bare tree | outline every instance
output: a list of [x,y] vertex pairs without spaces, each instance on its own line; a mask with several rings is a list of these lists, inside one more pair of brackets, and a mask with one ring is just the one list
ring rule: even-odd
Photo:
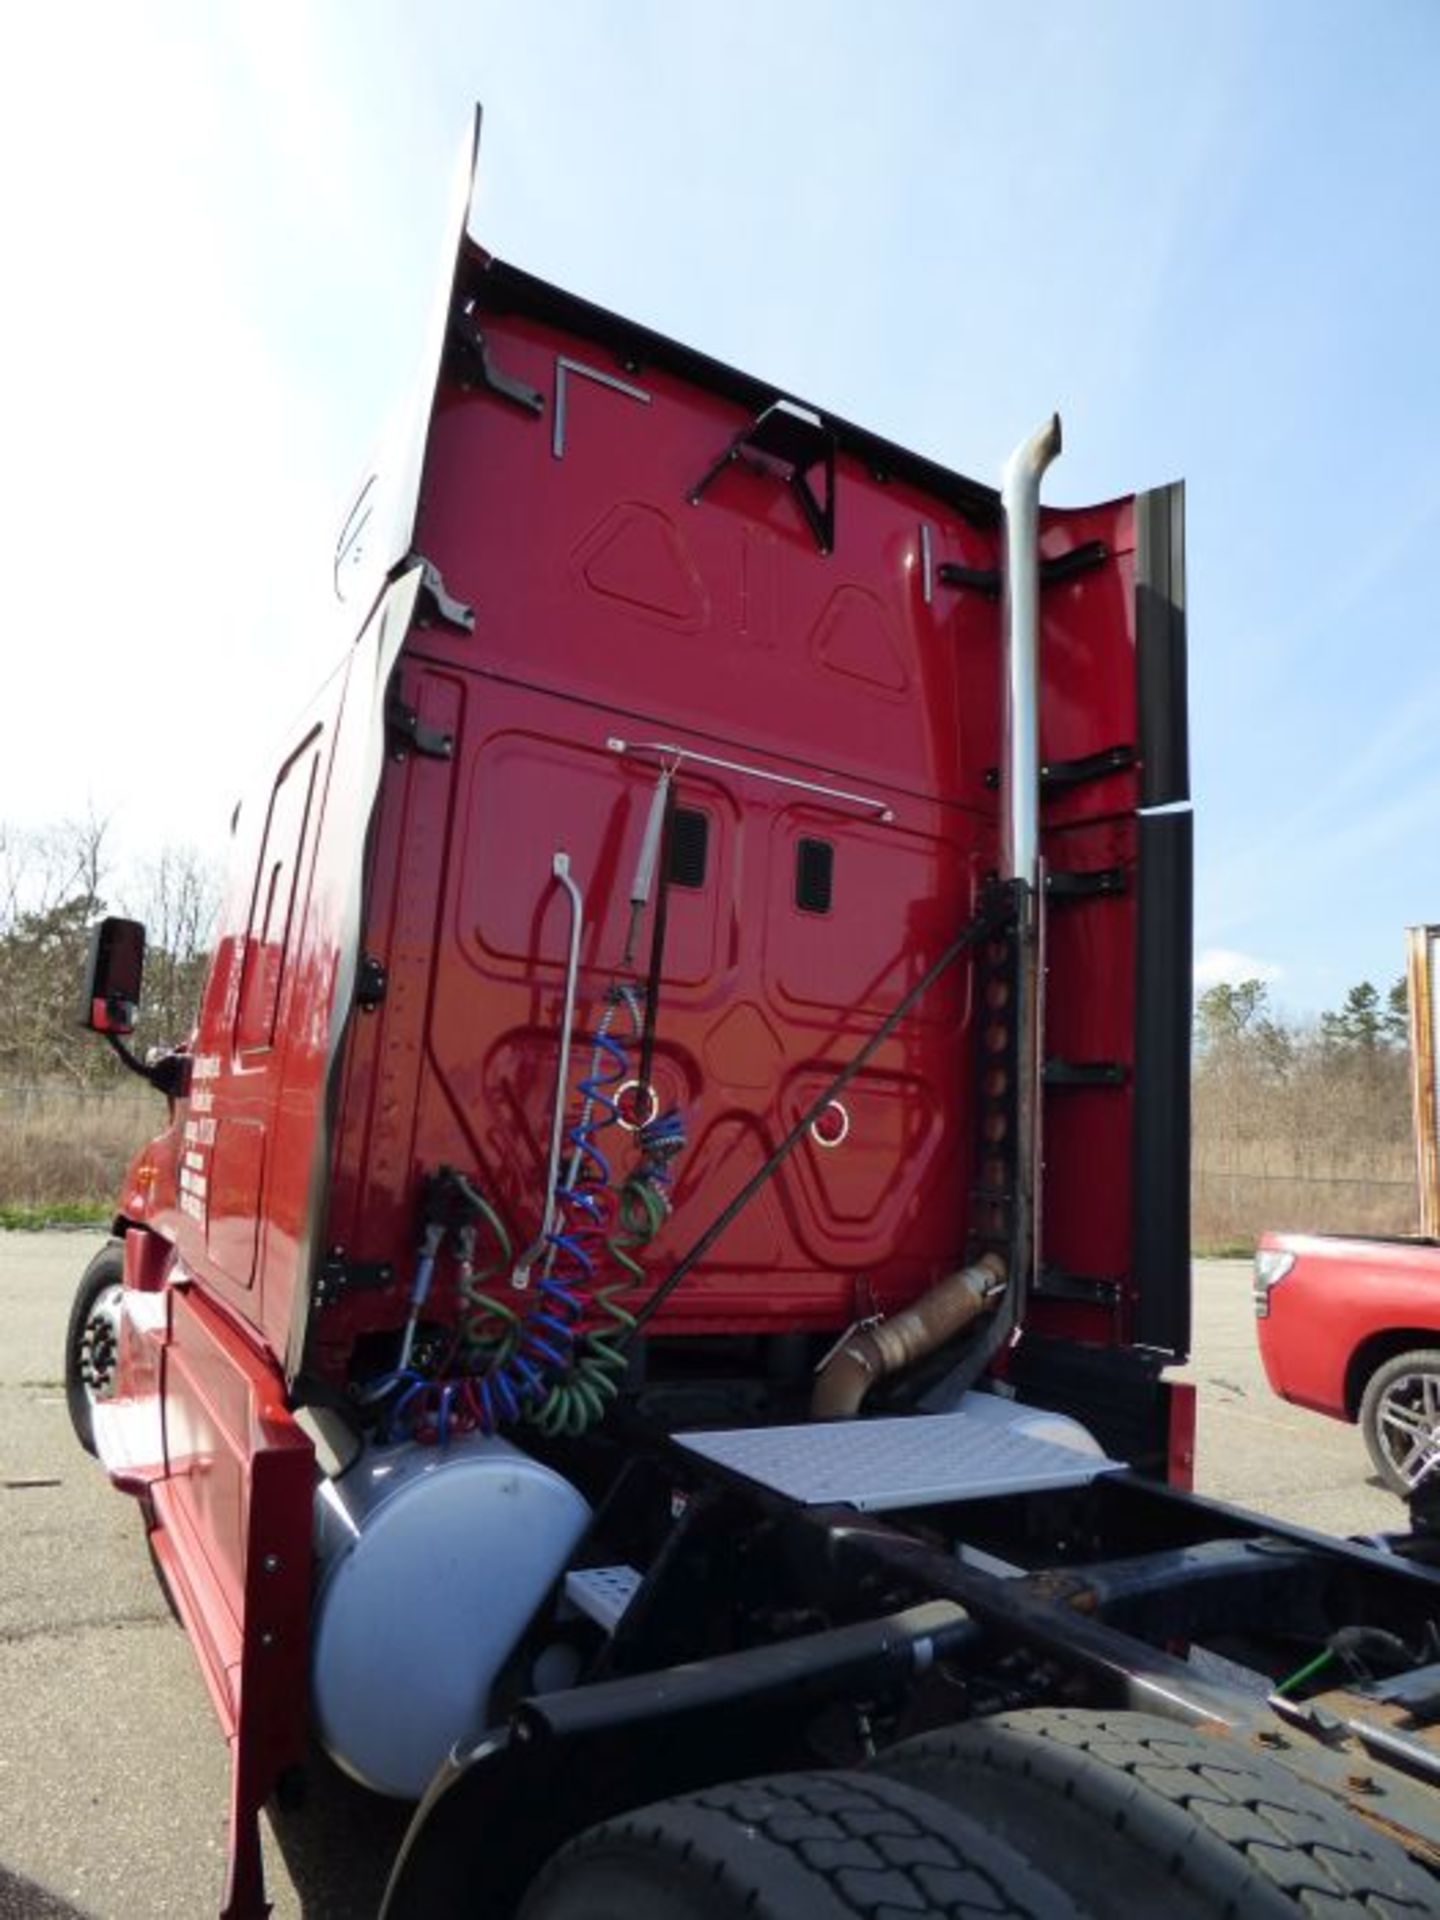
[[143,1016],[139,1036],[141,1044],[179,1045],[188,1037],[197,1013],[219,904],[218,880],[214,868],[189,845],[167,845],[138,871],[126,895],[131,910],[147,927],[147,960]]
[[0,1073],[31,1081],[55,1077],[74,1083],[108,1077],[108,1068],[78,1030],[75,1019],[80,977],[92,922],[102,913],[109,880],[108,822],[91,815],[35,828],[0,825]]
[[0,822],[0,1078],[36,1083],[54,1079],[76,1085],[111,1082],[121,1071],[112,1054],[78,1027],[79,991],[91,927],[107,910],[107,900],[116,894],[147,927],[148,947],[144,1002],[137,1046],[183,1044],[193,1025],[217,911],[218,891],[214,871],[192,847],[170,844],[117,885],[108,848],[108,822],[92,815],[33,828]]

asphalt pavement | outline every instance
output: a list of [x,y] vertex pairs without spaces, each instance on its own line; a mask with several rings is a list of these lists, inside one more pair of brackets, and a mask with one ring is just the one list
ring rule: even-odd
[[[138,1513],[73,1441],[60,1385],[62,1338],[74,1282],[102,1238],[82,1233],[0,1234],[0,1699],[0,1920],[214,1920],[222,1885],[229,1761],[197,1668],[152,1574]],[[1195,1360],[1185,1375],[1199,1385],[1198,1489],[1312,1528],[1344,1534],[1402,1527],[1405,1509],[1374,1481],[1357,1431],[1286,1406],[1269,1395],[1256,1351],[1247,1262],[1197,1263]],[[345,1920],[372,1913],[405,1821],[404,1810],[353,1790],[331,1768],[316,1766],[307,1807],[266,1827],[267,1881],[277,1920]]]

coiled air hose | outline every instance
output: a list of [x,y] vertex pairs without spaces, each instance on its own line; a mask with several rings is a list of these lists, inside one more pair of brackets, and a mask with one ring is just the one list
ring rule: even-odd
[[[477,1427],[488,1434],[525,1420],[549,1435],[583,1433],[598,1421],[618,1394],[630,1344],[794,1150],[810,1128],[888,1040],[903,1019],[962,954],[1001,927],[1009,907],[1003,889],[985,900],[969,923],[905,994],[872,1035],[808,1107],[765,1161],[633,1313],[620,1299],[644,1274],[634,1254],[653,1238],[669,1213],[670,1162],[685,1143],[679,1114],[661,1114],[636,1130],[641,1159],[615,1199],[611,1191],[611,1168],[595,1137],[621,1117],[614,1094],[628,1073],[628,1050],[611,1032],[616,1008],[625,1007],[635,1037],[642,1037],[642,989],[613,985],[595,1039],[590,1072],[580,1084],[582,1111],[567,1133],[571,1151],[535,1303],[521,1315],[472,1278],[464,1291],[481,1371],[436,1379],[398,1369],[365,1392],[370,1403],[398,1389],[385,1428],[444,1443],[452,1430]],[[594,1285],[607,1254],[625,1277]],[[588,1308],[604,1317],[602,1328],[584,1334],[578,1325]],[[993,1316],[984,1345],[993,1344],[1009,1317],[1004,1309]],[[508,1252],[508,1238],[487,1203],[485,1213]]]
[[[457,1285],[465,1306],[456,1340],[437,1373],[411,1364],[415,1324],[429,1288],[444,1228],[427,1219],[400,1360],[393,1370],[370,1383],[360,1396],[363,1405],[388,1403],[381,1422],[386,1439],[404,1436],[444,1443],[453,1433],[477,1429],[488,1434],[523,1422],[550,1436],[582,1434],[599,1421],[618,1393],[635,1318],[620,1298],[646,1277],[637,1256],[668,1219],[671,1164],[686,1143],[679,1113],[662,1113],[633,1129],[639,1159],[615,1193],[610,1161],[596,1137],[623,1119],[617,1096],[630,1076],[631,1048],[644,1036],[643,989],[616,982],[607,993],[588,1072],[578,1085],[581,1110],[565,1132],[569,1156],[555,1194],[554,1217],[540,1272],[527,1305],[519,1308],[510,1278],[514,1247],[499,1214],[471,1183],[447,1168],[443,1177],[459,1190],[466,1214],[456,1233]],[[474,1265],[478,1222],[488,1229],[496,1251],[481,1269]],[[630,1030],[625,1041],[613,1033],[617,1013],[624,1011]],[[582,1330],[582,1320],[594,1316],[600,1324]]]

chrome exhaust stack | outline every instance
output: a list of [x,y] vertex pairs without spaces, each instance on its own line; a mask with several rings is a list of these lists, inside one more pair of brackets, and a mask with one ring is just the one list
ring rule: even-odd
[[988,1315],[988,1323],[952,1372],[918,1403],[928,1412],[952,1409],[1022,1320],[1039,1241],[1041,952],[1039,821],[1041,784],[1039,729],[1039,495],[1043,474],[1062,449],[1061,419],[1056,414],[1013,452],[1004,469],[1001,492],[1004,529],[1002,626],[1004,690],[1000,880],[1009,896],[1014,953],[1012,999],[996,1017],[1013,1030],[1006,1049],[1013,1064],[1011,1187],[1005,1250],[990,1245],[975,1264],[945,1277],[898,1315],[859,1323],[847,1331],[818,1367],[810,1414],[816,1418],[852,1418],[876,1381],[906,1369],[948,1343],[971,1322]]
[[1040,775],[1038,707],[1039,699],[1039,558],[1038,533],[1040,485],[1045,471],[1062,449],[1061,423],[1057,413],[1010,454],[1003,473],[1001,495],[1004,524],[1003,600],[1004,670],[1004,768],[1002,784],[1005,805],[1002,878],[1022,881],[1033,891],[1038,885]]
[[1039,811],[1041,792],[1039,724],[1039,500],[1042,477],[1063,446],[1060,418],[1057,413],[1012,452],[1003,472],[1001,492],[1004,528],[1002,627],[1004,675],[1001,877],[1013,890],[1017,957],[1012,1017],[1016,1027],[1013,1168],[1008,1296],[1000,1315],[1013,1326],[1020,1320],[1037,1253],[1040,1176],[1041,1018]]

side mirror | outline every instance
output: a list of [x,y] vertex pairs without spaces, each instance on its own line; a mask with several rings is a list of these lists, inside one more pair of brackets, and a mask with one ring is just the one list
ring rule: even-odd
[[106,1036],[124,1037],[134,1032],[140,1006],[146,939],[144,926],[136,921],[108,916],[93,928],[86,971],[80,1019],[81,1026]]

